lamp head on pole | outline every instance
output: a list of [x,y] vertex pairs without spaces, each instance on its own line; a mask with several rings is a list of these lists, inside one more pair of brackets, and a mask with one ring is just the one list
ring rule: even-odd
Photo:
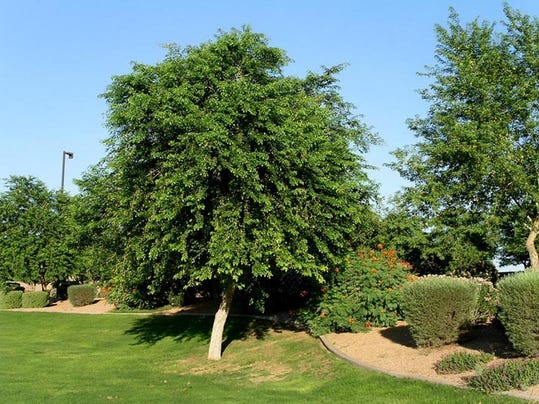
[[73,152],[63,151],[62,166],[61,188],[61,192],[65,191],[64,190],[64,186],[65,170],[65,158],[67,155],[69,159],[73,159],[74,158],[74,154]]

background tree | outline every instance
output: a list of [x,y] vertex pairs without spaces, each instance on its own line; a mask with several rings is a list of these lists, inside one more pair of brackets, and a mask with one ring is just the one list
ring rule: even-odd
[[454,220],[435,220],[441,218],[423,218],[417,215],[414,209],[408,210],[403,206],[396,203],[395,208],[384,217],[379,228],[379,233],[375,238],[379,243],[397,250],[402,258],[411,264],[415,273],[419,275],[439,274],[468,277],[481,277],[495,281],[497,277],[497,272],[492,260],[496,250],[496,240],[489,237],[489,233],[481,223],[470,220],[466,212],[462,212],[458,215],[452,214]]
[[[523,250],[528,252],[528,266],[539,270],[539,260],[536,248],[536,237],[539,230],[539,137],[538,129],[539,71],[539,22],[505,6],[505,30],[495,32],[495,24],[476,21],[462,26],[455,11],[451,10],[448,27],[436,26],[438,45],[436,51],[436,63],[426,74],[434,82],[420,94],[430,105],[427,117],[409,120],[409,126],[420,140],[414,147],[396,151],[398,162],[393,165],[403,177],[413,182],[413,186],[406,188],[402,196],[419,217],[436,218],[426,226],[464,231],[462,226],[453,227],[450,223],[458,223],[465,214],[464,224],[481,227],[485,244],[497,239],[498,254],[505,256],[506,261],[520,262]],[[523,237],[525,229],[526,235],[520,242],[520,250],[515,250],[515,237]]]
[[72,274],[75,267],[74,235],[76,231],[76,225],[69,214],[70,197],[66,194],[49,191],[43,182],[33,177],[12,176],[6,182],[7,190],[0,195],[0,272],[5,279],[12,279],[33,284],[40,283],[44,290],[46,285],[54,280],[63,279]]
[[154,66],[135,64],[130,74],[115,77],[104,96],[109,106],[108,123],[112,135],[106,142],[109,151],[104,163],[112,174],[119,193],[112,213],[126,243],[122,258],[122,279],[148,277],[153,280],[146,286],[151,294],[154,283],[177,279],[192,285],[209,280],[217,280],[222,290],[220,305],[215,317],[208,358],[220,359],[223,329],[234,293],[259,278],[269,278],[279,271],[291,271],[319,279],[347,248],[350,234],[356,226],[374,191],[364,171],[363,153],[374,138],[339,95],[335,77],[342,67],[324,69],[322,74],[309,73],[304,79],[282,75],[282,69],[289,61],[283,50],[269,46],[266,37],[245,29],[219,33],[214,41],[181,50],[172,45],[164,61]]
[[80,192],[72,198],[72,215],[80,226],[80,230],[77,235],[78,263],[79,270],[84,277],[104,285],[110,284],[122,250],[122,243],[117,226],[113,221],[108,219],[112,217],[111,210],[115,207],[114,198],[117,191],[113,181],[114,177],[100,164],[88,169],[81,179],[76,181]]

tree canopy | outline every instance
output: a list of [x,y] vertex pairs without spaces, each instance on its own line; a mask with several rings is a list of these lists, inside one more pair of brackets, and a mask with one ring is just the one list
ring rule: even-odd
[[[109,107],[107,123],[112,135],[107,141],[108,154],[104,162],[118,191],[110,202],[113,206],[111,220],[126,238],[118,283],[127,281],[132,288],[134,279],[150,293],[175,279],[190,285],[210,279],[218,280],[224,293],[215,323],[224,323],[234,290],[245,287],[257,278],[267,278],[279,271],[293,271],[319,280],[349,246],[350,238],[375,191],[365,172],[364,153],[375,138],[339,94],[335,76],[343,67],[324,68],[322,74],[308,73],[304,79],[283,75],[283,68],[290,61],[283,50],[269,46],[267,38],[246,28],[219,33],[213,41],[181,49],[173,44],[163,61],[155,65],[134,64],[131,73],[115,77],[104,95]],[[209,357],[220,358],[220,337],[213,334]]]
[[[538,112],[539,88],[539,21],[506,6],[503,30],[496,30],[496,24],[476,21],[462,25],[457,14],[452,9],[447,27],[436,26],[438,44],[436,50],[436,64],[428,69],[426,75],[432,79],[432,84],[420,93],[430,106],[426,118],[417,117],[409,121],[409,126],[420,140],[412,147],[396,151],[398,162],[392,166],[414,184],[404,190],[402,202],[419,217],[433,219],[425,225],[458,232],[474,225],[487,245],[495,241],[497,248],[491,253],[501,255],[507,261],[516,263],[521,259],[523,250],[528,252],[528,265],[539,270],[539,260],[535,246],[539,225],[539,116]],[[515,241],[518,236],[520,248],[515,248]]]
[[69,275],[73,275],[76,264],[75,239],[76,229],[69,213],[69,199],[67,195],[48,190],[43,182],[33,177],[12,176],[6,182],[7,190],[0,195],[0,279],[6,280],[15,279],[30,283],[40,283],[43,288],[49,283],[55,280],[64,279]]

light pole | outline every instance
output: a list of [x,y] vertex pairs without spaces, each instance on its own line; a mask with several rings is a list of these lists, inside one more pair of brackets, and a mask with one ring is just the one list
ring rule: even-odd
[[65,191],[64,190],[65,169],[65,163],[66,157],[67,155],[69,159],[73,159],[74,158],[74,154],[73,152],[63,151],[62,166],[61,186],[61,192]]

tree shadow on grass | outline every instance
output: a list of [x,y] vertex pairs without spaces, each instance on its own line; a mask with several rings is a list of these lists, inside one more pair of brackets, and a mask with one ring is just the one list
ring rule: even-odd
[[[212,315],[157,315],[145,316],[137,319],[131,328],[125,331],[126,334],[135,336],[137,345],[153,345],[165,338],[171,338],[177,342],[192,340],[199,341],[203,343],[209,343],[214,316]],[[281,331],[284,329],[292,329],[292,327],[282,323],[270,320],[245,317],[238,317],[230,316],[227,320],[223,334],[222,350],[224,351],[229,344],[235,340],[244,340],[250,337],[254,337],[258,339],[262,339],[271,331]]]

